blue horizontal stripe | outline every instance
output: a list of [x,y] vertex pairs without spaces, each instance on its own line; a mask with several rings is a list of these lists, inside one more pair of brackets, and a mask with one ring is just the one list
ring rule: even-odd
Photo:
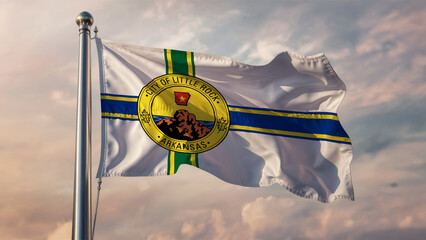
[[270,111],[286,113],[294,113],[307,114],[322,115],[324,114],[337,116],[337,114],[336,113],[328,112],[307,112],[289,111],[281,110],[266,108],[262,108],[246,107],[231,105],[227,105],[230,107],[245,109],[258,110],[266,111]]
[[230,111],[231,125],[238,125],[262,128],[279,130],[286,131],[306,133],[324,134],[341,137],[348,137],[348,136],[338,121],[327,119],[308,119],[288,117],[275,116],[269,115],[253,114],[249,113],[237,112]]
[[101,110],[102,112],[115,113],[126,114],[133,115],[137,115],[137,102],[120,101],[107,99],[101,99]]
[[[230,112],[230,117],[231,125],[236,125],[261,128],[304,133],[323,134],[340,137],[345,137],[349,138],[347,134],[344,130],[339,121],[328,119],[311,119],[268,115],[231,111]],[[137,102],[123,101],[107,99],[101,99],[101,110],[105,113],[115,113],[122,114],[137,115]],[[336,115],[335,113],[325,112],[299,112],[276,110],[272,110],[277,112],[315,114],[323,114]],[[267,111],[272,109],[256,108],[251,108],[236,106],[229,106],[231,107],[249,109],[262,110]],[[138,98],[133,96],[101,94],[107,96],[112,96],[134,98]],[[243,130],[239,129],[234,131],[240,131],[255,132],[257,131]],[[257,133],[276,135],[271,133],[259,132]],[[102,117],[105,118],[113,118],[115,117]],[[138,120],[136,119],[125,119],[128,120]],[[304,137],[295,137],[299,139]],[[116,118],[114,119],[124,119],[122,118]],[[320,141],[324,139],[316,139]]]

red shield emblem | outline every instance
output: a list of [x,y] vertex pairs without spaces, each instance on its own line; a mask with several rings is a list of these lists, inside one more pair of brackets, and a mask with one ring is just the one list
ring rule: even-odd
[[179,92],[174,92],[175,96],[175,100],[176,104],[181,105],[187,106],[187,103],[190,97],[190,94],[189,93]]

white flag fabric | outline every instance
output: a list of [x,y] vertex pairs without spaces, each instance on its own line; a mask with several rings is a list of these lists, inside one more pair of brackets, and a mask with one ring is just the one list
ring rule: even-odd
[[269,186],[276,183],[298,196],[329,203],[337,198],[354,199],[350,170],[352,155],[351,141],[339,122],[337,110],[345,94],[345,86],[334,71],[324,54],[306,57],[287,52],[279,54],[268,64],[260,66],[247,65],[227,57],[198,53],[136,46],[97,39],[97,43],[100,62],[102,122],[102,155],[97,177],[122,176],[158,176],[175,174],[181,164],[187,164],[201,169],[229,183],[250,187]]

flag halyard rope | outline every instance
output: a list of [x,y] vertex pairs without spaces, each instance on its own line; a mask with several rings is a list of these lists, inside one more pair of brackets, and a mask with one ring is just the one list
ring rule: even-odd
[[99,204],[99,199],[101,187],[102,181],[102,177],[99,177],[97,183],[98,183],[97,192],[97,199],[96,204],[94,217],[93,221],[92,232],[91,240],[95,239],[94,238],[95,229],[97,217],[98,208]]

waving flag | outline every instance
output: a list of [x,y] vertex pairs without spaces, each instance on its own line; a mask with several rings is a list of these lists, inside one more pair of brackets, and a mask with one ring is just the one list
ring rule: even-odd
[[352,157],[352,148],[350,139],[342,127],[336,113],[345,93],[345,87],[323,54],[305,57],[288,52],[281,53],[267,65],[259,66],[247,65],[226,57],[182,51],[135,46],[97,39],[101,71],[102,143],[102,155],[97,177],[122,176],[154,176],[175,174],[181,164],[188,164],[206,171],[227,182],[249,187],[268,186],[276,182],[296,195],[324,202],[330,202],[338,198],[354,199],[350,173],[350,164]]

